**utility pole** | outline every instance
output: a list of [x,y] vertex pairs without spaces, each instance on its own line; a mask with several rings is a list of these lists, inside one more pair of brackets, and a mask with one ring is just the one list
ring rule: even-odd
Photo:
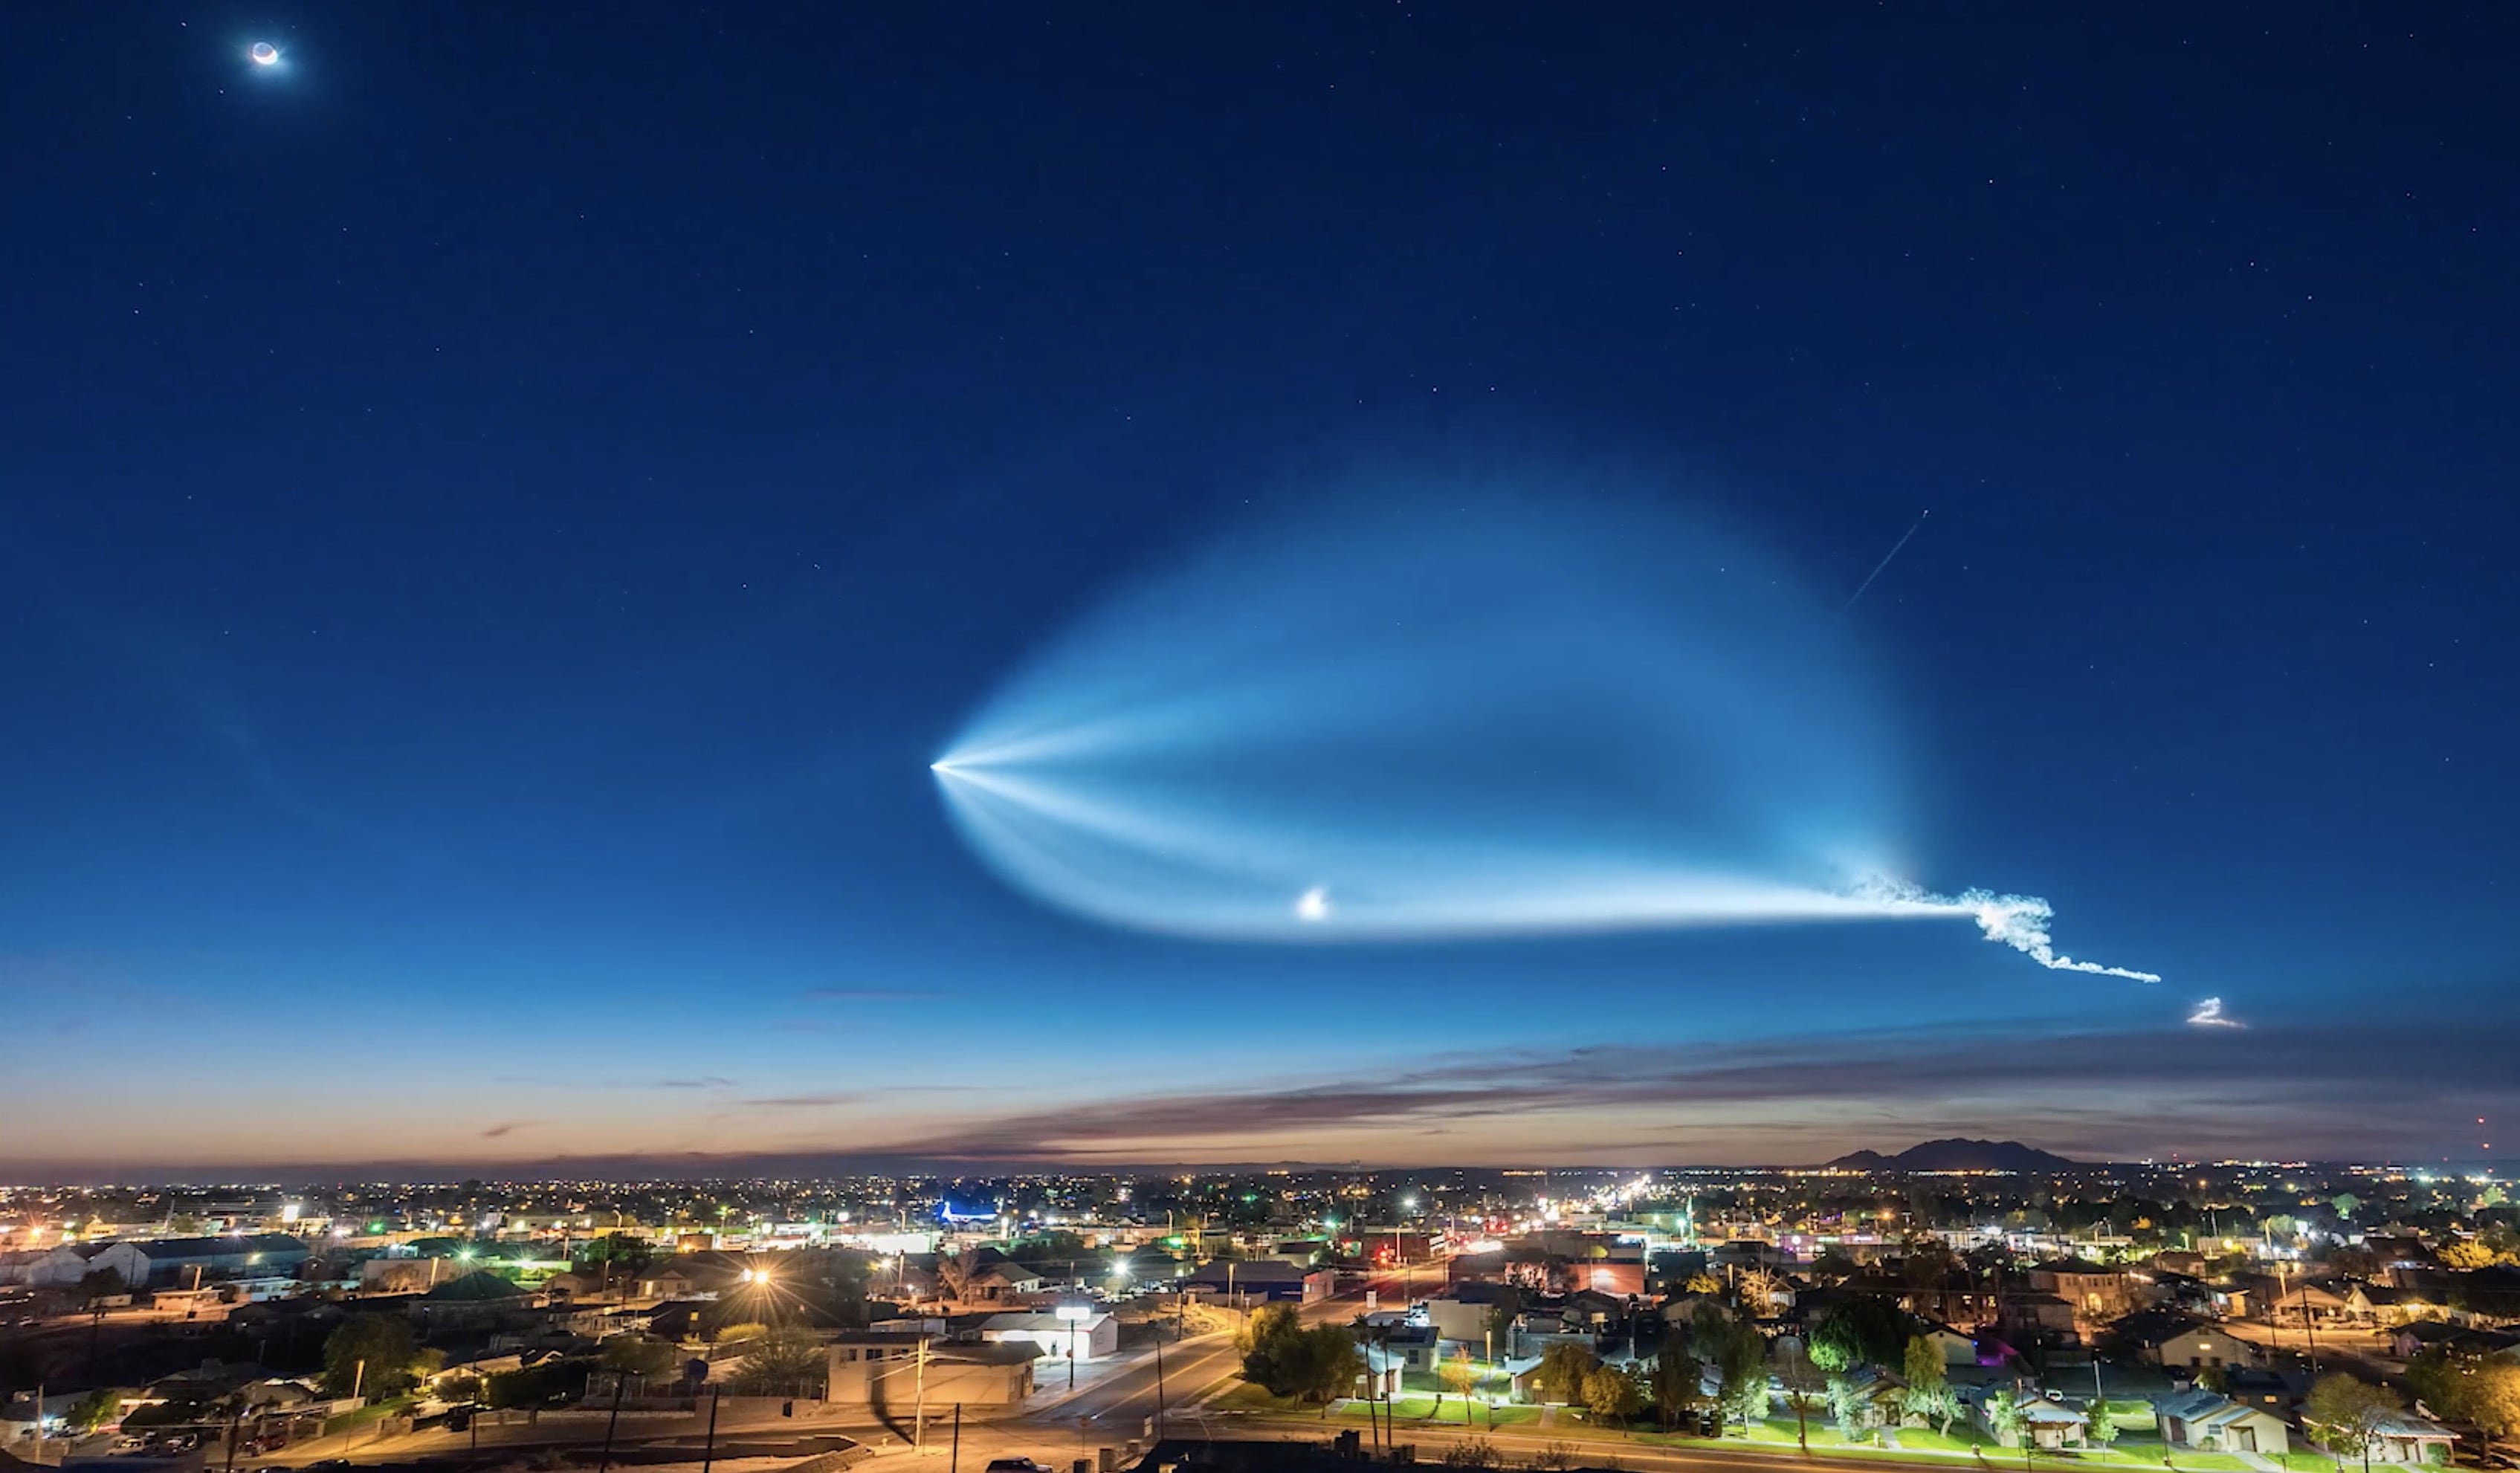
[[713,1389],[704,1443],[703,1459],[701,1473],[708,1473],[713,1460],[714,1437],[718,1416],[720,1392]]
[[963,1409],[963,1404],[958,1401],[954,1406],[951,1446],[949,1453],[949,1473],[959,1473],[959,1451],[960,1431]]
[[598,1473],[608,1473],[609,1459],[614,1442],[614,1437],[621,1402],[626,1389],[627,1373],[616,1372],[614,1396],[612,1400]]
[[2312,1324],[2311,1308],[2307,1299],[2308,1282],[2306,1276],[2300,1292],[2300,1305],[2304,1322],[2305,1340],[2313,1376],[2317,1377],[2318,1365],[2315,1335]]
[[[1165,1433],[1166,1401],[1164,1368],[1161,1344],[1159,1338],[1155,1345],[1155,1364],[1158,1398],[1158,1404],[1154,1433],[1156,1441],[1161,1442]],[[959,1423],[959,1406],[958,1403],[958,1427]]]
[[927,1338],[922,1334],[917,1341],[915,1365],[914,1454],[923,1454],[924,1414],[923,1409],[923,1381],[927,1353]]
[[45,1383],[39,1381],[36,1391],[36,1398],[34,1409],[34,1461],[41,1465],[43,1454]]

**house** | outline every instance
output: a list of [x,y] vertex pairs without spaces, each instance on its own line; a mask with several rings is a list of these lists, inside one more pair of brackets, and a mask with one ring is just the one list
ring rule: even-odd
[[979,1339],[986,1344],[1019,1343],[1035,1347],[1037,1357],[1073,1358],[1081,1361],[1098,1361],[1116,1354],[1118,1347],[1118,1322],[1112,1315],[1102,1311],[1094,1311],[1079,1317],[1069,1318],[1051,1313],[1007,1313],[990,1316],[979,1324]]
[[2349,1317],[2348,1285],[2300,1279],[2289,1282],[2261,1274],[2247,1281],[2249,1298],[2275,1324],[2326,1323]]
[[443,1281],[409,1304],[411,1316],[429,1328],[492,1328],[510,1325],[522,1317],[532,1303],[528,1292],[497,1272],[481,1270]]
[[1997,1317],[1995,1299],[1966,1272],[1953,1272],[1939,1283],[1918,1284],[1899,1276],[1878,1272],[1865,1272],[1848,1277],[1841,1286],[1843,1292],[1888,1299],[1899,1308],[1919,1317],[1958,1326],[1980,1326]]
[[1631,1314],[1632,1305],[1628,1298],[1587,1290],[1569,1294],[1558,1312],[1562,1321],[1589,1325],[1598,1329],[1626,1322]]
[[1838,1381],[1852,1394],[1855,1409],[1854,1422],[1858,1429],[1864,1431],[1900,1425],[1907,1384],[1903,1378],[1876,1366],[1861,1365],[1848,1370]]
[[831,1344],[828,1398],[831,1403],[866,1406],[878,1413],[909,1412],[922,1398],[930,1408],[959,1404],[975,1406],[1017,1406],[1032,1393],[1037,1346],[1029,1343],[946,1344],[918,1331],[869,1330],[842,1334]]
[[2266,1354],[2259,1346],[2238,1339],[2209,1323],[2156,1309],[2127,1316],[2112,1330],[2147,1362],[2169,1368],[2204,1369],[2262,1364]]
[[1978,1351],[1975,1338],[1947,1324],[1929,1320],[1924,1323],[1917,1335],[1934,1347],[1946,1366],[1974,1365],[1978,1361]]
[[2284,1454],[2290,1451],[2291,1428],[2282,1417],[2262,1406],[2247,1406],[2213,1391],[2200,1388],[2173,1395],[2155,1404],[2164,1441],[2169,1447],[2221,1452]]
[[2371,1451],[2372,1460],[2410,1465],[2447,1464],[2457,1437],[2447,1427],[2429,1418],[2402,1410],[2383,1418],[2374,1429],[2375,1442]]
[[2035,1292],[2006,1295],[1998,1321],[2008,1331],[2035,1339],[2047,1334],[2070,1336],[2078,1330],[2079,1320],[2075,1307],[2054,1293]]
[[1405,1371],[1435,1372],[1442,1358],[1441,1343],[1431,1322],[1386,1313],[1370,1317],[1358,1337],[1367,1364],[1369,1377],[1373,1377],[1377,1394],[1398,1394]]
[[444,1257],[412,1258],[380,1257],[367,1260],[359,1266],[359,1292],[364,1295],[383,1295],[424,1293],[462,1274],[457,1260]]
[[1012,1260],[1000,1260],[977,1269],[968,1276],[960,1302],[984,1304],[1016,1303],[1045,1291],[1045,1281],[1038,1271]]
[[1519,1305],[1519,1293],[1507,1284],[1463,1281],[1425,1302],[1425,1315],[1441,1340],[1483,1345],[1493,1323],[1499,1305]]
[[2071,1306],[2077,1319],[2088,1325],[2117,1318],[2135,1309],[2128,1278],[2123,1270],[2081,1259],[2069,1258],[2050,1260],[2033,1265],[2027,1274],[2032,1289],[2053,1295]]
[[2083,1446],[2088,1428],[2088,1417],[2085,1412],[2048,1398],[2041,1397],[2020,1403],[2020,1433],[2003,1445],[2017,1448],[2025,1438],[2035,1448],[2050,1451]]

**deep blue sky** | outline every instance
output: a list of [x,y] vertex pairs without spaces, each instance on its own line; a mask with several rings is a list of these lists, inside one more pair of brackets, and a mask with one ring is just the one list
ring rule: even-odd
[[[2511,15],[2380,7],[1803,8],[1718,22],[1664,7],[605,8],[48,6],[18,17],[0,286],[0,995],[8,1018],[0,1161],[81,1164],[533,1161],[572,1153],[953,1153],[1220,1158],[1796,1160],[1950,1130],[2024,1136],[2066,1151],[2478,1154],[2474,1115],[2520,1110],[2508,1058],[2475,1050],[2511,1026],[2515,692],[2510,343],[2520,339]],[[1240,948],[1110,931],[1044,910],[990,878],[944,824],[924,764],[1032,647],[1122,582],[1366,466],[1437,473],[1503,462],[1599,469],[1749,529],[1817,586],[1851,589],[1925,506],[1933,519],[1856,609],[1912,746],[1911,855],[1928,883],[1997,882],[2055,899],[2065,947],[2161,970],[2161,988],[2054,976],[1948,930],[1856,926],[1367,950]],[[2184,1028],[2209,994],[2249,1029]]]

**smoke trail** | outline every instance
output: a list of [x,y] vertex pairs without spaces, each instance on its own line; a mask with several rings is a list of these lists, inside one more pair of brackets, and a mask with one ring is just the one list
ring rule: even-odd
[[1146,577],[1041,647],[987,699],[930,767],[948,818],[986,866],[1030,897],[1107,925],[1227,942],[1325,945],[1897,918],[1965,919],[2047,968],[2154,982],[2155,974],[2078,960],[2054,949],[2046,900],[1983,890],[1940,895],[1897,880],[1850,887],[1848,877],[1886,872],[1902,819],[1901,736],[1851,630],[1781,564],[1735,537],[1660,506],[1449,489],[1440,498],[1376,484],[1367,505],[1259,524]]
[[2210,997],[2202,1000],[2186,1021],[2191,1026],[2237,1028],[2246,1026],[2238,1020],[2225,1015],[2223,1001],[2218,997]]
[[2054,908],[2043,898],[2019,895],[2000,895],[1984,889],[1970,889],[1956,897],[1939,896],[1900,882],[1876,879],[1858,887],[1858,897],[1886,902],[1909,914],[1963,914],[1976,921],[1987,939],[2010,946],[2047,968],[2125,978],[2149,983],[2162,981],[2159,974],[2076,960],[2055,950],[2050,933]]

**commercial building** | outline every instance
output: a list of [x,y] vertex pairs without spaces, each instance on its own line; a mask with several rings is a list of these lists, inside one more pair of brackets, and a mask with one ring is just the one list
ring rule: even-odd
[[838,1405],[866,1406],[878,1413],[909,1413],[922,1402],[932,1409],[954,1405],[984,1406],[1020,1405],[1033,1391],[1037,1348],[1029,1344],[962,1344],[941,1342],[920,1332],[870,1330],[841,1335],[830,1348],[828,1402]]
[[979,1339],[985,1344],[1017,1344],[1037,1347],[1038,1356],[1093,1361],[1118,1353],[1118,1322],[1108,1312],[1095,1311],[1071,1319],[1053,1313],[1008,1313],[991,1316],[980,1324]]

